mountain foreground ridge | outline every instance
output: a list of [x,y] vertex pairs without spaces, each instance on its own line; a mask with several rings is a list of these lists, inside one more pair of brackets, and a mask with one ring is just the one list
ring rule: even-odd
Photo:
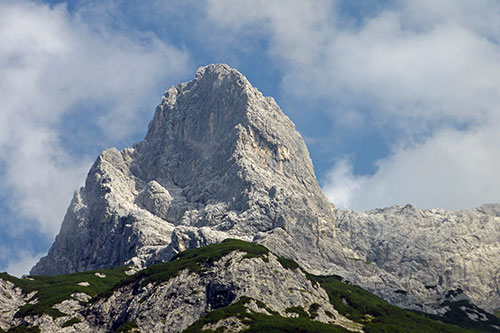
[[[21,279],[0,273],[0,332],[77,332],[237,332],[384,332],[388,331],[409,332],[462,332],[495,331],[500,327],[500,320],[459,297],[458,292],[447,296],[447,305],[452,309],[452,316],[431,316],[398,308],[336,276],[318,276],[307,273],[293,260],[274,254],[264,246],[233,239],[227,239],[220,243],[185,251],[176,255],[170,262],[152,265],[133,274],[128,267],[122,267],[55,276],[37,276]],[[468,313],[484,319],[475,321],[469,318]]]
[[90,170],[84,186],[75,193],[58,235],[47,256],[41,259],[31,270],[32,275],[57,275],[129,265],[138,271],[152,264],[167,261],[183,250],[221,242],[228,237],[263,244],[278,255],[294,258],[307,271],[317,275],[339,275],[396,305],[437,315],[451,311],[442,305],[448,293],[460,290],[464,296],[491,313],[500,309],[500,206],[486,205],[475,209],[453,212],[439,209],[423,210],[410,206],[397,206],[362,213],[334,208],[319,188],[305,143],[293,124],[272,98],[263,96],[242,74],[226,65],[209,65],[199,69],[193,80],[170,88],[162,98],[144,140],[122,151],[111,148],[102,152]]

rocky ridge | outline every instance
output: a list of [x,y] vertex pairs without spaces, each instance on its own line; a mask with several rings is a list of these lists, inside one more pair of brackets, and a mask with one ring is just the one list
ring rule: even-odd
[[[432,320],[423,315],[399,309],[335,276],[315,276],[307,273],[292,260],[277,256],[261,245],[228,239],[219,244],[191,250],[180,253],[171,262],[153,265],[130,276],[126,276],[126,267],[51,277],[36,276],[19,279],[0,273],[0,308],[9,310],[0,316],[0,333],[4,330],[25,331],[29,328],[43,332],[105,332],[126,331],[155,332],[197,332],[222,328],[228,333],[248,329],[252,331],[265,331],[270,330],[287,331],[291,329],[307,332],[342,332],[383,331],[395,326],[405,330],[433,332],[471,332],[484,327],[488,330],[500,330],[500,320],[490,317],[479,309],[467,308],[467,313],[474,317],[463,322],[470,330]],[[450,307],[458,300],[463,300],[463,296],[458,292],[448,296]],[[467,318],[461,308],[469,303],[460,303],[460,307],[454,307],[462,316]]]
[[[105,332],[114,331],[126,323],[131,323],[141,331],[170,332],[182,331],[210,312],[227,306],[239,300],[245,300],[244,304],[248,312],[287,318],[297,317],[297,313],[286,309],[308,309],[315,303],[314,321],[343,327],[351,331],[360,331],[361,325],[350,320],[339,314],[330,302],[328,294],[317,283],[313,283],[301,269],[284,266],[280,258],[269,252],[266,248],[234,241],[225,241],[220,246],[191,253],[177,259],[181,264],[175,262],[140,272],[121,283],[94,298],[83,292],[74,292],[66,299],[52,306],[59,314],[45,314],[38,311],[24,311],[24,315],[13,316],[28,301],[37,305],[37,293],[23,294],[22,289],[11,282],[0,278],[0,304],[2,308],[12,310],[0,317],[0,330],[18,326],[38,327],[43,332],[69,332],[82,331]],[[230,317],[235,330],[246,327],[245,323],[235,317]],[[75,282],[73,287],[89,287],[96,282]],[[106,273],[96,272],[96,276],[105,279]],[[206,327],[217,327],[218,321]],[[218,325],[226,325],[228,318],[224,318],[224,322]],[[66,324],[69,320],[73,321],[72,325]]]
[[[343,246],[353,250],[357,259],[375,266],[392,275],[392,279],[398,281],[401,289],[414,295],[418,304],[433,306],[440,303],[440,299],[450,290],[460,289],[479,306],[494,313],[500,306],[500,268],[497,263],[500,259],[500,205],[491,204],[468,210],[450,211],[439,209],[419,209],[409,205],[379,209],[363,213],[352,211],[336,210],[337,232],[338,240]],[[386,295],[385,299],[390,299],[391,295]]]
[[216,242],[229,237],[251,240],[256,234],[269,232],[277,228],[294,235],[301,244],[319,245],[322,238],[332,239],[334,234],[334,210],[318,186],[306,146],[293,124],[283,113],[272,98],[265,97],[240,73],[225,65],[210,65],[199,69],[194,80],[171,88],[166,92],[149,127],[145,140],[121,152],[113,148],[104,151],[90,170],[84,187],[76,192],[62,224],[61,230],[48,254],[32,269],[31,274],[59,274],[131,264],[141,268],[151,263],[167,260],[180,250]]
[[411,207],[396,207],[364,213],[335,209],[319,188],[306,146],[290,119],[284,115],[272,98],[263,96],[243,75],[226,65],[210,65],[199,69],[194,80],[172,87],[165,93],[150,125],[145,140],[120,152],[114,148],[103,151],[90,170],[84,187],[75,193],[55,242],[47,255],[32,269],[31,273],[52,275],[118,266],[126,264],[140,269],[153,263],[166,261],[182,250],[219,242],[229,237],[262,243],[279,255],[293,257],[307,270],[316,274],[337,274],[379,295],[393,304],[437,314],[440,310],[440,300],[448,291],[460,288],[476,303],[490,311],[500,308],[499,273],[494,264],[500,259],[496,240],[500,238],[497,206],[487,206],[467,211],[421,210]]

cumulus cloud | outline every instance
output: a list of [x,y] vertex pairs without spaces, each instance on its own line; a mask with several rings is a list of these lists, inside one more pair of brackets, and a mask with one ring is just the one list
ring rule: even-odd
[[500,195],[500,179],[498,169],[500,158],[498,151],[500,139],[500,127],[497,122],[463,131],[452,129],[439,130],[423,142],[403,145],[395,149],[389,157],[377,161],[377,170],[373,175],[354,176],[348,160],[339,161],[325,179],[324,190],[328,197],[340,207],[362,210],[384,207],[396,204],[402,205],[412,203],[424,208],[441,208],[454,209],[471,208],[485,203],[498,202]]
[[[270,2],[262,0],[254,1],[245,0],[236,2],[228,0],[207,0],[207,16],[217,26],[228,29],[243,43],[241,39],[255,34],[270,35],[269,52],[280,60],[285,60],[291,65],[295,66],[298,73],[309,68],[303,66],[310,66],[314,60],[321,56],[319,53],[322,47],[331,37],[334,32],[333,25],[335,21],[333,1],[321,0],[312,2],[302,1],[289,1],[279,0]],[[290,72],[288,66],[284,72]]]
[[500,201],[498,151],[500,122],[498,117],[500,101],[500,47],[492,37],[500,38],[500,33],[491,20],[489,25],[478,19],[483,14],[490,18],[492,12],[499,18],[498,4],[485,1],[475,5],[452,6],[447,2],[434,6],[426,2],[411,2],[399,11],[384,12],[355,32],[342,32],[332,53],[349,55],[335,61],[332,73],[337,73],[339,85],[351,91],[340,98],[341,104],[353,108],[362,107],[373,110],[368,116],[375,118],[390,129],[403,131],[402,142],[393,146],[391,155],[376,162],[376,174],[363,176],[345,172],[344,177],[338,177],[338,172],[345,167],[342,163],[336,165],[323,187],[327,193],[335,193],[338,188],[351,188],[345,206],[361,210],[397,204],[412,203],[422,207],[439,207],[451,209],[468,208],[487,202]]
[[24,275],[27,275],[36,262],[41,258],[43,254],[41,253],[34,255],[34,256],[27,251],[19,251],[14,257],[10,256],[9,261],[5,269],[9,274],[20,278]]
[[284,75],[282,86],[284,97],[301,102],[317,98],[327,102],[319,112],[329,115],[334,126],[350,127],[354,136],[370,128],[391,132],[395,139],[389,155],[375,162],[376,172],[371,175],[354,174],[351,160],[340,160],[325,179],[323,188],[334,202],[346,207],[365,209],[408,202],[425,207],[461,208],[500,200],[498,155],[500,121],[498,117],[500,101],[500,29],[497,23],[500,19],[500,6],[497,1],[414,1],[393,1],[356,21],[340,17],[339,2],[276,2],[266,6],[248,2],[230,3],[211,1],[209,14],[217,25],[271,36],[270,53],[282,67]]
[[[82,7],[81,12],[69,13],[64,5],[52,6],[30,1],[0,1],[0,39],[2,43],[0,50],[0,98],[2,102],[2,110],[0,114],[0,188],[11,208],[20,217],[29,218],[39,223],[40,230],[52,236],[57,232],[73,191],[84,181],[85,174],[95,156],[74,155],[60,139],[68,134],[64,126],[65,117],[77,115],[88,127],[93,128],[99,140],[110,143],[136,132],[134,126],[144,110],[140,107],[154,98],[158,99],[158,82],[164,82],[166,78],[174,79],[186,71],[189,60],[188,54],[161,41],[154,34],[145,32],[133,32],[121,33],[104,24],[100,25],[89,23],[89,7]],[[101,10],[103,20],[112,14]]]
[[352,162],[347,158],[343,158],[336,163],[334,168],[328,173],[324,190],[325,193],[330,200],[335,203],[336,207],[341,208],[353,207],[353,200],[356,196],[362,185],[364,185],[365,179],[361,177],[355,177],[353,174],[353,169]]

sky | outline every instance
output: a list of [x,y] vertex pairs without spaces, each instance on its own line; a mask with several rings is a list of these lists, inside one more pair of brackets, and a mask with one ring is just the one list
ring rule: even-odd
[[0,203],[0,270],[19,276],[27,273],[32,265],[47,252],[57,234],[74,191],[83,185],[87,171],[101,150],[112,146],[122,149],[142,140],[162,94],[172,85],[192,79],[198,67],[213,63],[226,63],[240,71],[266,96],[273,96],[283,110],[295,123],[309,149],[319,183],[330,200],[339,208],[365,210],[409,203],[421,208],[468,209],[487,203],[500,202],[500,15],[500,2],[496,0],[377,0],[366,1],[328,0],[255,0],[115,1],[107,0],[68,1],[0,0]]

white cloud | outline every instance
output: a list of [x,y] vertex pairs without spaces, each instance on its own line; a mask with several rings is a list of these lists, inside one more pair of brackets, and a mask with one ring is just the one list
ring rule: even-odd
[[347,158],[343,158],[336,163],[334,168],[329,173],[327,177],[326,184],[323,190],[329,199],[339,208],[345,208],[350,207],[354,204],[352,201],[364,182],[364,177],[356,178],[353,174],[353,167],[351,161]]
[[[110,143],[134,133],[144,105],[149,105],[165,87],[158,87],[159,83],[174,79],[186,71],[189,57],[186,53],[162,42],[153,33],[135,32],[119,33],[107,26],[88,23],[91,7],[81,8],[83,14],[77,13],[70,14],[64,5],[51,6],[29,1],[0,1],[0,39],[2,43],[0,50],[0,99],[2,103],[0,118],[0,162],[2,169],[0,176],[0,187],[11,207],[20,217],[30,218],[38,222],[42,231],[51,235],[57,233],[66,208],[71,199],[72,192],[81,184],[94,156],[72,155],[61,141],[62,135],[67,135],[64,125],[64,117],[81,113],[80,117],[87,126],[94,128],[103,141]],[[110,19],[111,12],[101,12],[101,19]],[[103,111],[82,110],[81,105]]]
[[[361,210],[397,204],[411,203],[421,207],[439,207],[451,209],[466,208],[500,200],[500,177],[498,151],[500,140],[499,130],[500,80],[500,45],[491,37],[500,38],[500,31],[490,16],[500,19],[497,3],[487,2],[459,6],[445,2],[434,4],[419,1],[410,3],[399,11],[388,11],[374,18],[358,31],[342,33],[331,51],[337,58],[330,65],[331,80],[350,92],[339,99],[346,107],[355,108],[360,105],[374,110],[370,116],[389,128],[402,130],[408,141],[418,143],[394,145],[391,155],[376,162],[377,170],[374,175],[354,177],[351,172],[338,179],[334,178],[342,164],[336,166],[330,176],[330,181],[324,186],[326,193],[335,193],[338,187],[346,188],[349,181],[352,185],[345,206]],[[454,124],[465,126],[465,131],[452,128]],[[491,20],[480,21],[481,15]],[[334,91],[332,98],[339,96]]]
[[354,25],[339,17],[334,2],[275,1],[270,5],[252,2],[229,2],[209,1],[209,15],[218,26],[269,36],[271,42],[270,53],[285,72],[282,84],[285,99],[303,101],[322,98],[330,103],[319,111],[329,114],[333,122],[351,127],[354,134],[369,127],[387,130],[403,142],[392,146],[390,155],[376,162],[377,170],[374,175],[354,176],[348,160],[340,161],[331,172],[324,188],[334,203],[353,208],[364,209],[409,202],[424,207],[460,208],[500,200],[498,157],[500,136],[496,134],[500,128],[499,110],[500,96],[500,4],[494,0],[462,1],[415,1],[396,1]]
[[410,122],[401,125],[414,127],[416,121],[423,125],[433,122],[452,119],[456,121],[481,121],[500,100],[497,91],[500,83],[499,46],[455,24],[441,25],[427,32],[418,32],[414,29],[408,30],[402,26],[401,17],[393,13],[387,13],[380,16],[370,22],[359,32],[344,32],[330,45],[329,52],[332,61],[327,63],[318,89],[325,89],[319,93],[330,94],[330,98],[345,108],[356,108],[363,107],[373,110],[371,115],[387,122]]
[[500,180],[498,168],[500,161],[499,147],[500,139],[500,127],[498,122],[462,131],[454,129],[442,129],[422,143],[403,145],[395,149],[389,157],[379,160],[375,174],[368,176],[354,176],[351,168],[346,168],[346,160],[337,163],[326,179],[323,187],[328,197],[340,207],[362,210],[372,209],[397,204],[402,205],[411,203],[423,208],[438,208],[454,209],[471,208],[485,203],[498,202],[500,197]]
[[[285,59],[299,71],[306,70],[305,66],[310,66],[314,60],[320,56],[318,52],[334,31],[332,25],[335,21],[335,16],[331,16],[334,10],[332,1],[320,0],[312,2],[306,1],[289,1],[281,0],[269,2],[264,0],[252,1],[208,0],[207,16],[217,26],[227,29],[239,39],[251,36],[257,33],[270,37],[269,52],[279,59]],[[244,44],[244,40],[239,42]]]
[[41,258],[43,254],[41,253],[32,256],[29,252],[25,251],[21,251],[15,255],[14,258],[11,256],[9,257],[9,261],[5,270],[11,275],[18,277],[22,277],[24,275],[28,274],[31,268]]

